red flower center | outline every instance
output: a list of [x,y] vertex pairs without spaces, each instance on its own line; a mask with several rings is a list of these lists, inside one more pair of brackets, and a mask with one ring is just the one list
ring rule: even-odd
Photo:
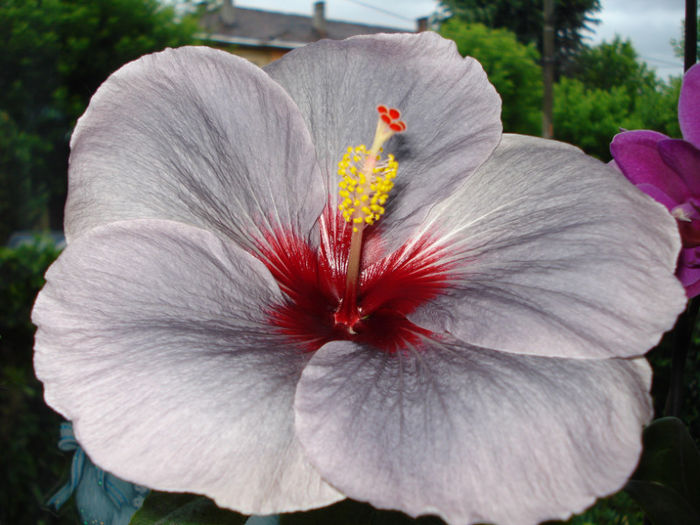
[[[411,346],[417,347],[433,333],[412,323],[405,317],[418,307],[441,293],[448,284],[448,264],[440,262],[445,250],[434,245],[429,237],[411,240],[392,254],[372,261],[372,253],[364,253],[357,291],[349,291],[356,297],[348,297],[346,274],[353,226],[340,215],[327,207],[320,222],[322,230],[320,247],[315,248],[299,235],[285,231],[272,232],[259,245],[262,260],[275,278],[286,296],[283,304],[272,306],[269,312],[271,324],[307,351],[315,351],[326,343],[335,340],[349,340],[369,344],[388,353]],[[363,244],[369,246],[381,244],[381,231],[374,228],[368,228]]]

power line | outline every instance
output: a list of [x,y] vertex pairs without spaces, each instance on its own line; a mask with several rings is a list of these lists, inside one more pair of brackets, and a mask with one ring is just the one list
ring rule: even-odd
[[678,67],[681,68],[683,64],[681,60],[674,62],[662,59],[644,56],[639,56],[639,58],[647,62],[654,62],[668,66]]
[[345,0],[345,1],[359,5],[382,13],[402,20],[411,22],[415,22],[415,20],[411,18],[406,17],[385,9],[374,6],[358,0]]

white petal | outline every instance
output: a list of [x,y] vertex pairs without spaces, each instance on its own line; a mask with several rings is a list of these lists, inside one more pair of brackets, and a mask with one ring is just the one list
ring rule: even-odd
[[480,64],[473,59],[460,57],[454,43],[430,31],[419,34],[386,34],[356,37],[341,41],[324,40],[295,50],[267,66],[264,70],[288,91],[299,107],[312,134],[320,165],[326,180],[332,205],[336,206],[338,190],[337,166],[348,146],[371,145],[378,117],[375,107],[380,104],[399,108],[408,130],[390,139],[384,148],[387,153],[394,153],[399,163],[396,185],[387,203],[387,214],[375,225],[388,235],[384,239],[388,251],[400,245],[420,222],[433,204],[445,198],[490,155],[500,139],[502,127],[500,120],[501,101]]
[[327,481],[352,498],[367,501],[379,508],[398,509],[412,516],[437,513],[449,523],[533,524],[548,519],[562,519],[591,505],[596,498],[618,490],[635,468],[641,449],[641,428],[653,415],[648,392],[651,376],[646,360],[581,360],[515,355],[457,343],[429,343],[427,347],[403,354],[392,355],[348,342],[332,342],[318,351],[304,369],[295,400],[297,434],[309,457]]
[[74,423],[76,436],[96,465],[126,480],[160,490],[202,493],[215,499],[218,504],[245,513],[269,513],[323,506],[343,497],[325,484],[303,456],[294,434],[292,405],[295,387],[307,357],[274,333],[267,317],[267,309],[281,298],[279,289],[261,263],[229,241],[225,242],[203,230],[170,221],[145,220],[114,223],[94,229],[73,241],[47,273],[47,283],[37,299],[32,318],[38,327],[35,346],[35,370],[44,384],[46,402]]
[[96,92],[86,112],[79,121],[72,138],[65,226],[67,237],[71,239],[95,226],[117,220],[145,218],[171,219],[203,227],[251,248],[254,235],[260,239],[266,232],[281,227],[307,234],[326,201],[311,139],[299,111],[284,90],[249,62],[228,53],[202,47],[186,47],[145,56],[119,69]]
[[436,332],[448,332],[471,344],[517,353],[569,357],[639,356],[655,345],[666,330],[670,329],[687,302],[681,285],[673,275],[680,245],[675,221],[665,209],[630,184],[619,172],[567,145],[524,136],[506,135],[491,159],[469,178],[454,198],[434,208],[419,233],[433,235],[445,251],[441,263],[451,263],[453,279],[443,295],[410,316],[412,321]]

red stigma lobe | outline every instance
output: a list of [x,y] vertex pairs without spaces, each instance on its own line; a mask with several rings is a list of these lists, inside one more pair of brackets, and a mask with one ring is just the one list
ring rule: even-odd
[[400,118],[401,114],[399,110],[395,108],[388,108],[384,105],[380,105],[376,107],[381,119],[385,124],[387,124],[392,131],[399,133],[406,130],[406,126],[405,122],[398,120]]

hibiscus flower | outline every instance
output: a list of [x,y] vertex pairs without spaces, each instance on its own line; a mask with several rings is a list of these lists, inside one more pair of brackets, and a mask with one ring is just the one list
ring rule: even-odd
[[679,123],[684,139],[672,139],[663,134],[648,130],[625,131],[615,136],[610,147],[611,153],[618,167],[632,183],[666,207],[677,220],[683,243],[678,262],[677,275],[685,287],[689,298],[700,295],[700,64],[696,64],[687,71],[684,77],[679,100],[678,113]]
[[501,133],[499,98],[476,60],[459,57],[454,44],[432,33],[417,35],[382,35],[321,42],[294,51],[262,70],[226,53],[201,47],[163,51],[125,65],[100,87],[72,135],[66,224],[68,246],[49,272],[32,314],[36,325],[35,366],[49,404],[73,422],[76,436],[95,463],[124,479],[159,490],[197,492],[242,513],[265,514],[319,507],[349,497],[416,516],[432,512],[452,523],[530,523],[569,515],[622,486],[639,460],[641,428],[651,417],[649,365],[639,356],[654,345],[684,307],[685,295],[673,272],[680,243],[673,218],[616,171],[566,144]]

